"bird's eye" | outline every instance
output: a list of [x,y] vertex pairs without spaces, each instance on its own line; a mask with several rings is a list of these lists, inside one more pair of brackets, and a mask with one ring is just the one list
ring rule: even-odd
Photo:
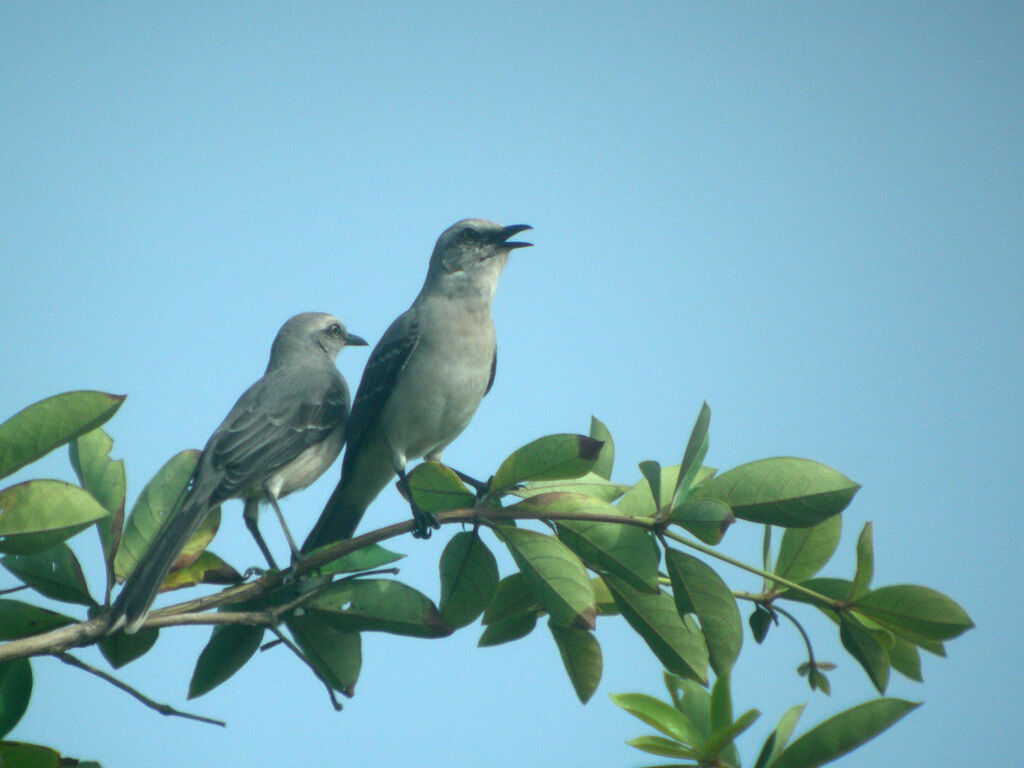
[[461,239],[466,243],[475,243],[479,241],[481,235],[474,228],[466,228],[461,234]]
[[338,338],[342,335],[342,330],[339,324],[336,323],[329,326],[328,331],[329,335],[333,337]]

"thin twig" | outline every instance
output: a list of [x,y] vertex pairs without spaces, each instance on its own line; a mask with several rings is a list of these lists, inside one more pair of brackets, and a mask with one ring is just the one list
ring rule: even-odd
[[80,669],[98,677],[129,694],[148,707],[165,716],[176,716],[222,727],[226,726],[226,722],[177,710],[168,705],[156,702],[130,686],[105,672],[82,661],[68,653],[58,652],[50,654],[64,663]]

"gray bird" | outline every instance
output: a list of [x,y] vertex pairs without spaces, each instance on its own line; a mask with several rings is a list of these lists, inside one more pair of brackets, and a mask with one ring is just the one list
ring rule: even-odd
[[[420,457],[439,462],[443,450],[465,429],[494,380],[496,363],[496,338],[490,309],[500,274],[511,250],[532,245],[509,240],[518,233],[532,228],[527,225],[502,226],[487,220],[465,219],[451,226],[437,239],[423,287],[410,308],[393,322],[372,352],[358,387],[348,427],[341,479],[301,551],[305,552],[352,536],[367,507],[396,474],[409,500],[406,463]],[[410,501],[416,525],[413,535],[427,539],[438,521]],[[483,484],[457,473],[480,492]]]
[[111,607],[110,632],[125,624],[126,632],[133,633],[141,626],[163,582],[182,549],[212,507],[232,498],[244,499],[245,522],[271,567],[277,567],[258,529],[259,501],[268,501],[280,521],[296,560],[299,556],[276,500],[313,483],[336,459],[343,445],[349,410],[349,388],[333,362],[345,345],[366,346],[366,340],[349,333],[333,315],[309,312],[291,317],[280,329],[272,345],[266,373],[244,393],[207,442],[181,500],[170,513]]

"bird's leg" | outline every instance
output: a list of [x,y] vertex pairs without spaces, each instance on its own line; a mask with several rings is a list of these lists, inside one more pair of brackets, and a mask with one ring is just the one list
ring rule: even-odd
[[301,559],[300,551],[295,542],[280,510],[276,499],[272,496],[268,496],[268,500],[274,511],[279,521],[291,551],[291,562],[292,566],[296,565]]
[[431,535],[431,529],[439,529],[440,525],[435,516],[431,513],[419,507],[413,500],[406,473],[404,468],[397,468],[398,482],[400,487],[409,502],[415,523],[413,534],[415,538],[429,539]]
[[278,571],[278,567],[269,549],[258,528],[259,500],[254,498],[250,499],[245,499],[244,506],[244,518],[245,524],[263,555],[267,561],[270,568]]
[[449,467],[459,478],[463,482],[473,488],[475,492],[477,501],[481,501],[488,492],[491,487],[489,481],[482,482],[458,470],[453,467]]

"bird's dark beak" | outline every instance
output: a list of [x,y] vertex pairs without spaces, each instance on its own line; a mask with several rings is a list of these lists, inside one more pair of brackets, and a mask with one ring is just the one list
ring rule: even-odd
[[368,346],[368,342],[363,338],[355,334],[347,333],[345,343],[348,346]]
[[530,247],[534,244],[527,242],[509,241],[510,238],[521,232],[532,229],[531,225],[517,224],[503,227],[499,236],[499,241],[504,244],[504,248],[509,250],[519,248]]

